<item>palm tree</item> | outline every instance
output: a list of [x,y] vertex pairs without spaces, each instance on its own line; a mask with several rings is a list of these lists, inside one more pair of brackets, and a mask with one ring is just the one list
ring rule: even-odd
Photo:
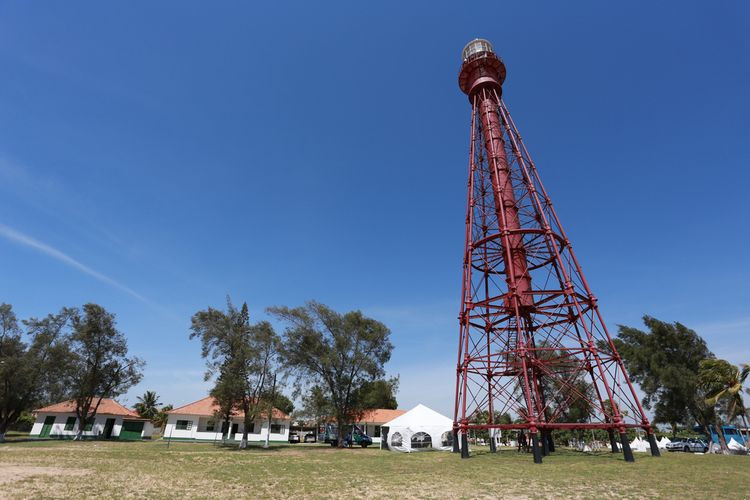
[[158,428],[163,430],[167,421],[168,417],[167,412],[173,409],[173,407],[170,403],[162,407],[155,416],[153,420],[154,425]]
[[744,384],[750,374],[750,365],[743,363],[740,368],[724,360],[718,359],[708,359],[700,362],[699,379],[706,390],[706,405],[715,406],[720,401],[726,401],[726,411],[730,422],[740,416],[746,429],[747,427],[747,414],[742,393]]
[[154,391],[146,391],[143,395],[138,397],[139,402],[135,404],[135,409],[142,418],[146,418],[153,421],[157,416],[159,412],[158,406],[161,406],[158,402],[159,397],[157,395]]
[[[748,429],[747,413],[742,394],[744,384],[750,374],[750,365],[743,363],[739,367],[732,365],[722,367],[715,371],[724,375],[720,380],[721,386],[707,398],[707,404],[715,404],[720,400],[726,400],[726,410],[730,421],[735,419],[741,417],[744,427]],[[745,390],[750,394],[750,389]],[[722,360],[714,360],[721,362]]]

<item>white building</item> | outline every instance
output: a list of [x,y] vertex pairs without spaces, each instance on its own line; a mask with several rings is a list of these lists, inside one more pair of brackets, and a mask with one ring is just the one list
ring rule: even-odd
[[[222,429],[224,423],[215,416],[219,408],[214,399],[210,396],[197,401],[172,410],[168,411],[168,418],[163,434],[163,438],[174,440],[196,440],[209,441],[222,440],[222,434],[226,433],[229,440],[241,440],[243,432],[243,425],[244,415],[238,412],[233,415],[228,428]],[[291,419],[288,415],[273,407],[269,441],[274,442],[288,442]],[[267,412],[262,412],[248,431],[248,441],[264,441],[269,432]]]
[[[136,412],[125,407],[112,399],[103,398],[94,417],[86,423],[82,435],[85,438],[135,440],[152,437],[153,432],[153,425],[149,420],[141,418]],[[50,438],[72,438],[76,436],[79,427],[79,423],[75,413],[75,401],[70,400],[35,410],[36,420],[30,433],[31,437]]]

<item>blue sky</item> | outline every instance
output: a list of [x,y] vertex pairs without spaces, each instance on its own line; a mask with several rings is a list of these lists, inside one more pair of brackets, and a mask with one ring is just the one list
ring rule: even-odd
[[0,5],[0,301],[11,302],[19,316],[28,318],[93,300],[115,313],[134,353],[148,361],[144,381],[125,398],[131,404],[144,389],[155,389],[165,402],[183,404],[206,394],[198,343],[187,339],[190,315],[207,305],[222,306],[228,293],[237,302],[247,301],[256,321],[270,305],[298,305],[313,298],[342,311],[360,309],[391,327],[395,349],[387,372],[401,375],[400,406],[407,408],[421,402],[449,414],[453,396],[469,125],[469,107],[456,82],[462,46],[476,36],[489,38],[508,66],[504,97],[525,139],[610,326],[639,324],[643,313],[695,327],[716,354],[735,362],[750,362],[748,180],[750,45],[746,30],[750,12],[745,2],[628,2],[622,5],[598,2],[478,2],[475,8],[431,2],[310,3],[190,2],[134,2],[118,5],[95,2],[17,2]]

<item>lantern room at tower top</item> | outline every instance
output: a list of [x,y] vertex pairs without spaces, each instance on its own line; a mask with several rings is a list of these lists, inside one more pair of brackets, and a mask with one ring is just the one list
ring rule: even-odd
[[469,96],[470,101],[476,93],[483,88],[488,88],[502,96],[502,85],[506,76],[506,69],[501,59],[496,55],[490,42],[483,39],[475,39],[467,44],[462,51],[463,62],[459,76],[459,88]]

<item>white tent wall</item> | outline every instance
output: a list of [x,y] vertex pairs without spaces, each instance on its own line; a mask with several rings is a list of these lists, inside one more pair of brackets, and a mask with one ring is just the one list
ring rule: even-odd
[[382,426],[388,429],[387,443],[388,449],[395,451],[406,452],[437,450],[452,451],[452,420],[423,405],[419,405]]

